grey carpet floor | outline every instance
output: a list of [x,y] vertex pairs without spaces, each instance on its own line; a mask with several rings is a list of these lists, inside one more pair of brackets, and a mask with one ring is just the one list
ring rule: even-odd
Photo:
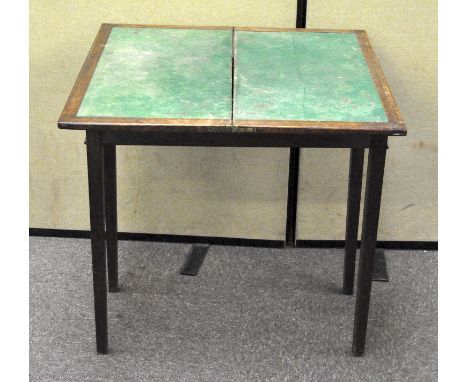
[[437,381],[437,253],[426,251],[386,251],[390,283],[374,283],[365,358],[354,358],[350,351],[355,297],[340,295],[343,251],[332,249],[277,249],[211,246],[197,278],[179,274],[190,245],[143,242],[120,242],[120,281],[123,287],[121,292],[108,295],[110,355],[97,355],[95,351],[89,239],[30,238],[30,381],[361,381]]

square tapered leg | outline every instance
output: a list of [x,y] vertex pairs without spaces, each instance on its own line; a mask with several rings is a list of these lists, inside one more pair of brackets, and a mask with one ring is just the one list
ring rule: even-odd
[[104,166],[105,200],[105,219],[107,259],[108,282],[109,292],[118,292],[118,251],[117,228],[117,197],[116,174],[116,150],[115,145],[103,145]]
[[383,143],[384,147],[371,148],[369,149],[365,199],[363,221],[359,267],[354,324],[353,339],[353,345],[352,347],[354,355],[359,356],[364,354],[369,309],[372,281],[372,274],[377,236],[381,197],[386,153],[386,138]]
[[103,152],[101,140],[101,134],[98,132],[87,131],[86,135],[87,151],[89,194],[90,219],[93,282],[96,338],[97,352],[104,354],[108,353],[107,305],[106,255],[105,238],[104,185],[103,156]]
[[359,223],[360,205],[362,185],[362,181],[364,157],[364,148],[354,148],[350,150],[349,178],[348,183],[348,199],[347,206],[346,229],[345,254],[344,259],[343,286],[343,294],[348,295],[352,295],[353,293],[357,244],[357,240]]

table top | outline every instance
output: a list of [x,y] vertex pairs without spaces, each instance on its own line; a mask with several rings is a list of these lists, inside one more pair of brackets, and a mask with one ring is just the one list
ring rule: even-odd
[[192,27],[103,24],[72,90],[59,121],[59,127],[73,129],[114,129],[123,130],[191,132],[216,131],[291,133],[364,133],[388,135],[406,135],[406,129],[396,104],[365,32],[352,30],[334,30],[210,27]]

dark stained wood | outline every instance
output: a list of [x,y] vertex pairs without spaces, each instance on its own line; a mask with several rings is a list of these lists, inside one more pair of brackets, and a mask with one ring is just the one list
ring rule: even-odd
[[364,353],[370,300],[372,283],[372,274],[376,245],[382,188],[385,162],[386,148],[369,148],[367,171],[366,186],[363,220],[357,290],[356,297],[355,312],[352,349],[355,356],[362,356]]
[[107,145],[103,147],[104,163],[104,178],[105,200],[105,218],[106,240],[107,269],[108,273],[108,282],[109,292],[118,292],[118,245],[117,234],[118,230],[117,225],[117,195],[116,172],[116,149],[115,145]]
[[95,321],[97,352],[105,355],[108,351],[107,306],[106,252],[105,243],[104,190],[103,155],[102,147],[101,133],[99,132],[88,131],[86,135],[88,171],[89,195],[91,238],[92,265],[95,317]]
[[118,145],[145,145],[168,146],[204,146],[208,147],[212,146],[219,147],[306,147],[329,148],[348,148],[353,147],[360,148],[369,147],[372,143],[372,136],[368,135],[350,134],[335,135],[327,134],[309,134],[305,135],[291,134],[272,134],[256,133],[208,132],[203,134],[195,133],[158,132],[152,131],[141,132],[135,131],[122,131],[111,130],[103,132],[103,144]]
[[357,245],[357,241],[359,224],[360,206],[364,158],[364,148],[350,149],[349,177],[348,184],[348,198],[347,205],[346,228],[345,250],[344,261],[343,284],[343,294],[352,295],[353,291],[355,272],[355,265]]

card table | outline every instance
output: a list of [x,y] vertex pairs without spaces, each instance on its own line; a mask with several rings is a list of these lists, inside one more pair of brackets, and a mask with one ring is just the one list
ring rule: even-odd
[[121,24],[103,24],[81,70],[58,122],[59,128],[86,131],[94,299],[97,353],[108,353],[107,308],[107,293],[118,291],[116,156],[115,145],[254,147],[324,148],[350,148],[350,156],[343,285],[343,294],[353,294],[364,153],[368,148],[368,159],[352,349],[357,357],[364,353],[381,196],[388,136],[406,136],[406,128],[365,30],[345,30],[168,26]]

